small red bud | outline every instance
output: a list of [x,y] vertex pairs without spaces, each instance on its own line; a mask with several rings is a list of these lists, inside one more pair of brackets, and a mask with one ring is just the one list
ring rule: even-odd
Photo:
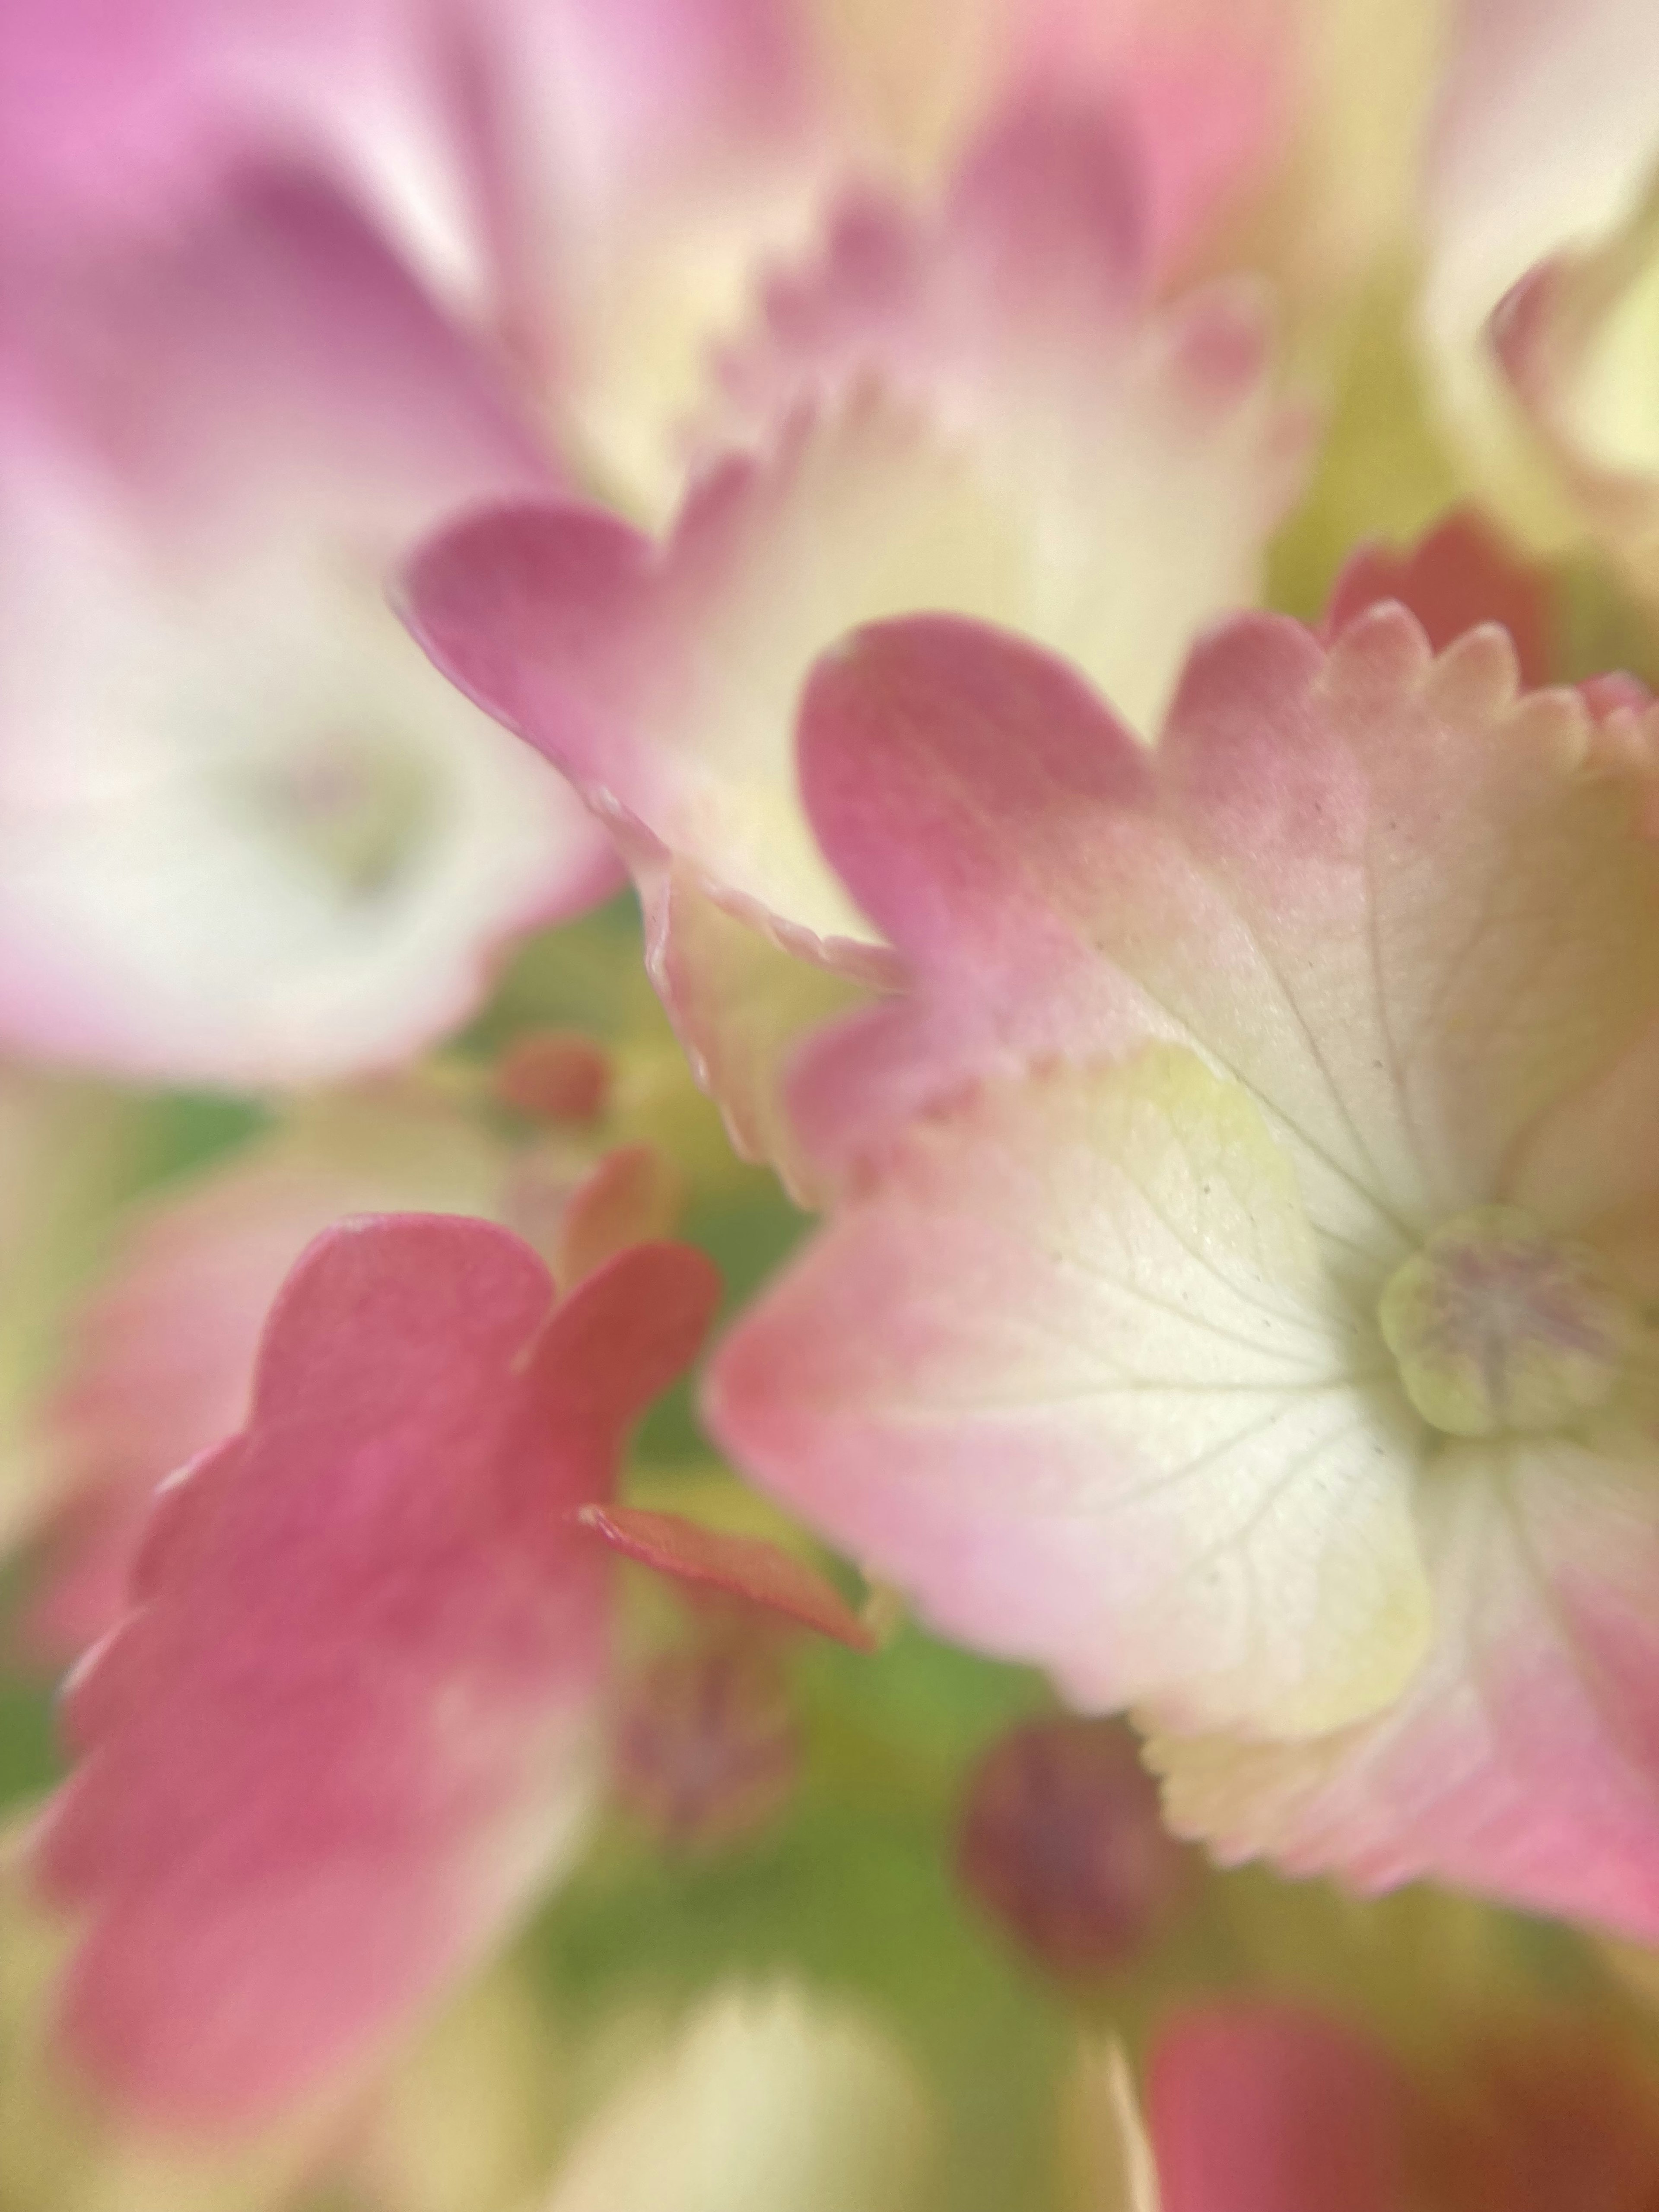
[[965,1887],[1024,1948],[1055,1973],[1071,1978],[1094,1976],[1131,1960],[1165,1921],[1188,1879],[1189,1856],[1163,1826],[1156,1784],[1140,1764],[1134,1735],[1119,1721],[1057,1717],[1023,1723],[994,1743],[969,1778],[959,1832],[958,1874]]
[[587,1124],[598,1119],[608,1103],[611,1078],[611,1061],[603,1048],[579,1033],[548,1030],[525,1035],[507,1048],[495,1066],[494,1080],[496,1093],[502,1102],[529,1118],[562,1123]]

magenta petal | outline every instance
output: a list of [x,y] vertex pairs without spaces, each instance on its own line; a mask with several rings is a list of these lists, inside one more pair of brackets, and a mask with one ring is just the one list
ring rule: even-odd
[[577,505],[526,502],[484,508],[443,530],[417,551],[404,579],[404,597],[409,626],[437,666],[473,700],[583,785],[614,788],[617,779],[610,749],[626,738],[629,705],[637,690],[640,659],[651,647],[645,599],[654,554],[649,541],[603,509]]
[[1121,314],[1129,309],[1146,279],[1149,252],[1147,168],[1134,135],[1108,102],[1031,96],[1012,106],[972,149],[953,183],[951,208],[955,242],[968,267],[986,287],[987,302],[1012,315],[1055,307]]
[[873,1634],[825,1577],[805,1562],[765,1540],[736,1534],[700,1524],[679,1515],[621,1507],[587,1506],[578,1516],[580,1523],[618,1554],[688,1584],[714,1590],[866,1652],[877,1648]]
[[1404,2098],[1401,2086],[1382,2051],[1327,2019],[1288,2006],[1237,2004],[1187,2013],[1164,2029],[1152,2059],[1148,2106],[1164,2212],[1395,2212],[1404,2191]]
[[1327,635],[1335,636],[1374,605],[1392,599],[1406,605],[1419,622],[1432,647],[1439,652],[1480,623],[1495,622],[1505,627],[1515,647],[1521,683],[1531,688],[1550,681],[1551,593],[1547,574],[1510,550],[1474,508],[1456,509],[1407,551],[1365,544],[1351,555],[1334,585],[1323,622]]
[[[918,967],[1025,950],[1013,939],[1042,890],[1048,896],[1076,875],[1075,831],[1079,806],[1146,805],[1153,782],[1146,754],[1085,683],[1056,657],[988,625],[948,615],[922,615],[867,627],[820,660],[804,694],[799,726],[802,791],[820,838],[860,903]],[[1029,880],[1028,896],[1012,916],[984,908],[988,890],[1006,899],[1011,860]]]
[[[1216,627],[1192,653],[1154,754],[1136,759],[1105,708],[1031,647],[990,630],[923,617],[870,629],[814,679],[802,720],[803,786],[827,855],[873,913],[915,978],[913,1010],[867,1016],[820,1042],[797,1073],[793,1103],[809,1144],[833,1167],[856,1158],[893,1120],[974,1074],[1045,1056],[1115,1055],[1146,1037],[1194,1042],[1253,1089],[1294,1149],[1316,1224],[1386,1245],[1401,1221],[1433,1218],[1493,1186],[1505,1152],[1532,1112],[1607,1060],[1645,1016],[1654,981],[1643,959],[1656,887],[1650,848],[1630,835],[1629,798],[1615,781],[1574,773],[1592,729],[1583,703],[1561,692],[1518,693],[1508,641],[1489,627],[1468,632],[1436,662],[1418,623],[1398,605],[1372,608],[1325,651],[1308,629],[1275,616],[1243,614]],[[1565,901],[1564,870],[1583,866],[1587,895]],[[1534,930],[1558,949],[1540,962]]]
[[[946,1085],[954,1072],[996,1063],[1001,1047],[1057,1040],[1018,1036],[1010,1006],[1032,1006],[1031,979],[1042,977],[1044,1003],[1073,997],[1066,979],[1099,967],[1077,924],[1099,871],[1089,830],[1104,817],[1132,823],[1153,806],[1154,775],[1146,753],[1087,684],[1055,656],[992,626],[942,614],[870,625],[817,664],[804,696],[799,722],[801,789],[821,845],[860,904],[897,948],[921,988],[916,1000],[860,1014],[809,1046],[798,1066],[791,1104],[809,1146],[833,1163],[870,1127],[892,1124]],[[1126,986],[1119,1008],[1091,1010],[1093,1049],[1119,1050],[1158,1030]],[[1068,1043],[1084,1048],[1081,1024],[1072,1025]]]
[[602,1677],[605,1610],[604,1563],[569,1516],[608,1493],[624,1427],[692,1356],[718,1288],[709,1263],[685,1247],[644,1245],[621,1255],[556,1306],[542,1263],[507,1231],[458,1218],[367,1217],[318,1239],[289,1279],[265,1332],[249,1429],[163,1490],[135,1578],[141,1601],[76,1680],[67,1719],[85,1759],[48,1812],[37,1859],[48,1894],[88,1916],[64,1999],[70,2044],[105,2087],[156,2118],[215,2128],[252,2124],[323,2081],[350,2077],[485,1949],[560,1865],[586,1803],[586,1724]]
[[10,332],[28,355],[52,407],[151,508],[147,519],[165,531],[189,522],[223,534],[229,517],[295,514],[308,530],[348,524],[383,551],[457,502],[552,487],[553,471],[485,350],[439,307],[349,196],[300,167],[264,162],[236,170],[160,241],[121,250],[94,236],[74,252],[15,271]]

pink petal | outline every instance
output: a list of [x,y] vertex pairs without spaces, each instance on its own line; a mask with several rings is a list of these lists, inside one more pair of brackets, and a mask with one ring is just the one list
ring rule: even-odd
[[[1440,1218],[1515,1194],[1567,1229],[1547,1157],[1572,1151],[1574,1095],[1601,1099],[1601,1137],[1567,1187],[1646,1198],[1650,1178],[1608,1139],[1638,1131],[1651,1096],[1659,857],[1644,835],[1645,728],[1597,725],[1569,692],[1516,696],[1506,641],[1487,628],[1437,659],[1397,605],[1366,613],[1327,652],[1293,623],[1243,617],[1195,653],[1158,754],[1146,759],[1073,676],[1027,644],[941,617],[875,627],[819,667],[803,712],[804,786],[826,848],[912,968],[914,994],[811,1048],[796,1079],[802,1121],[841,1145],[841,1216],[739,1328],[712,1376],[712,1415],[738,1462],[965,1641],[1044,1664],[1087,1707],[1138,1699],[1162,1736],[1182,1820],[1224,1846],[1382,1883],[1423,1873],[1644,1930],[1651,1925],[1652,1798],[1638,1736],[1650,1676],[1639,1593],[1656,1571],[1617,1434],[1582,1451],[1580,1521],[1535,1485],[1516,1497],[1534,1534],[1519,1546],[1498,1510],[1533,1461],[1469,1493],[1455,1450],[1429,1458],[1371,1320],[1389,1269]],[[1176,1038],[1256,1102],[1260,1129],[1198,1083],[1164,1097],[1152,1071],[1197,1064],[1158,1046],[1123,1061],[1137,1036]],[[1599,1484],[1608,1484],[1604,1570],[1589,1553]]]
[[[404,594],[410,627],[432,659],[463,691],[580,782],[597,783],[602,765],[629,804],[635,748],[625,741],[653,663],[666,658],[652,605],[653,552],[648,539],[599,507],[525,504],[490,509],[448,526],[417,553],[405,576]],[[670,659],[667,677],[681,672]]]
[[1583,775],[1593,734],[1583,704],[1562,692],[1515,696],[1512,659],[1501,636],[1477,631],[1431,665],[1419,630],[1403,610],[1382,607],[1352,625],[1327,654],[1300,626],[1269,616],[1236,617],[1194,651],[1154,762],[1136,763],[1121,728],[1076,679],[1028,644],[939,616],[872,628],[819,666],[802,708],[803,785],[824,848],[917,977],[911,1004],[857,1019],[809,1051],[793,1100],[808,1143],[842,1162],[886,1121],[974,1071],[1042,1054],[1119,1053],[1139,1035],[1187,1038],[1249,1086],[1291,1152],[1316,1225],[1386,1256],[1437,1218],[1490,1196],[1509,1145],[1541,1107],[1607,1063],[1659,995],[1659,860],[1637,833],[1635,770]]
[[[941,618],[921,618],[866,632],[818,665],[804,698],[800,717],[802,793],[823,847],[879,928],[899,948],[917,982],[915,998],[852,1020],[802,1060],[792,1102],[807,1143],[834,1157],[843,1127],[900,1120],[940,1086],[941,1070],[1006,1060],[1000,1034],[1011,1006],[1030,1004],[1026,979],[1036,975],[1074,1016],[1089,988],[1075,973],[1090,963],[1065,911],[1090,895],[1079,823],[1132,824],[1152,809],[1156,782],[1145,751],[1079,677],[1058,660],[989,631]],[[1157,1012],[1127,990],[1121,1010],[1107,1005],[1086,1030],[1071,1026],[1067,1042],[1079,1054],[1121,1050],[1158,1031]]]
[[1534,459],[1566,513],[1561,531],[1590,534],[1620,560],[1640,592],[1650,591],[1655,574],[1651,549],[1655,517],[1659,512],[1659,422],[1645,380],[1641,315],[1653,272],[1656,239],[1651,213],[1644,204],[1595,249],[1560,253],[1539,263],[1504,297],[1488,326],[1489,349],[1507,386],[1502,401],[1523,417]]
[[[1499,623],[1509,633],[1523,687],[1549,684],[1555,652],[1554,590],[1549,573],[1508,545],[1474,508],[1455,510],[1407,552],[1364,544],[1349,558],[1334,586],[1322,629],[1326,638],[1333,638],[1372,606],[1394,599],[1410,609],[1436,652],[1443,651],[1469,629],[1486,623]],[[1653,700],[1644,683],[1620,671],[1583,678],[1577,687],[1595,720],[1604,723],[1620,714],[1643,715]]]
[[885,65],[874,87],[888,135],[907,140],[911,165],[940,139],[953,145],[986,117],[1033,94],[1107,112],[1138,150],[1143,240],[1161,276],[1188,262],[1241,203],[1247,204],[1284,161],[1316,46],[1306,10],[1278,0],[986,0],[967,7],[935,3],[878,22],[885,39],[853,36],[850,67],[861,81]]
[[834,964],[825,964],[823,947],[779,929],[743,902],[715,899],[687,866],[642,866],[637,877],[647,919],[647,969],[673,1018],[699,1083],[720,1103],[731,1145],[741,1158],[771,1163],[791,1198],[805,1207],[818,1202],[822,1182],[799,1137],[786,1097],[785,1073],[796,1045],[830,1018],[869,1001],[875,981],[892,981],[882,956],[869,948],[835,947]]
[[0,220],[39,236],[100,228],[139,235],[164,223],[231,152],[258,155],[327,145],[340,164],[407,219],[409,238],[448,262],[463,216],[463,149],[446,129],[436,45],[412,9],[381,0],[338,0],[329,7],[278,0],[23,0],[7,15],[5,63],[0,82]]
[[699,1524],[681,1516],[616,1506],[584,1507],[578,1516],[581,1524],[621,1555],[678,1580],[721,1592],[865,1652],[876,1649],[875,1637],[827,1579],[811,1566],[768,1540],[732,1534]]
[[64,1999],[70,2045],[106,2087],[159,2120],[219,2129],[252,2124],[321,2081],[357,2070],[489,1947],[568,1855],[586,1795],[583,1738],[604,1668],[604,1570],[568,1517],[608,1492],[624,1428],[696,1349],[717,1289],[707,1261],[679,1246],[639,1247],[554,1307],[545,1270],[516,1238],[483,1223],[410,1215],[363,1219],[313,1243],[277,1299],[262,1348],[250,1426],[163,1492],[137,1573],[138,1604],[76,1682],[67,1717],[83,1762],[50,1809],[38,1862],[51,1895],[88,1916]]
[[647,902],[656,975],[678,1027],[745,1148],[767,1150],[805,1187],[776,1096],[777,1062],[807,1015],[749,1019],[752,1000],[789,995],[750,979],[765,958],[737,945],[742,928],[816,963],[866,981],[887,975],[869,922],[823,863],[801,810],[793,761],[797,700],[813,658],[855,623],[925,605],[1008,621],[1079,657],[1140,726],[1156,720],[1194,632],[1219,609],[1255,596],[1261,546],[1296,474],[1302,425],[1272,394],[1270,342],[1255,299],[1218,288],[1153,316],[1143,301],[1135,155],[1105,109],[1036,98],[1010,111],[974,145],[938,210],[922,216],[866,196],[831,224],[821,262],[774,282],[759,328],[726,359],[726,410],[715,424],[744,446],[708,459],[659,552],[596,511],[504,508],[459,523],[418,555],[407,586],[412,625],[434,659],[476,700],[549,754],[616,826]]
[[1008,103],[969,145],[932,222],[902,201],[866,188],[850,191],[828,216],[815,258],[769,273],[755,325],[722,354],[722,383],[743,418],[764,429],[805,396],[845,387],[862,373],[925,388],[951,371],[976,403],[987,367],[1066,343],[1094,359],[1119,352],[1146,293],[1147,257],[1145,152],[1110,99],[1033,91]]
[[1591,1450],[1568,1439],[1543,1438],[1454,1449],[1428,1471],[1419,1510],[1435,1586],[1436,1638],[1422,1671],[1395,1709],[1376,1721],[1300,1747],[1159,1741],[1152,1755],[1167,1774],[1166,1805],[1180,1829],[1205,1836],[1225,1861],[1265,1852],[1292,1872],[1332,1871],[1367,1892],[1427,1875],[1548,1912],[1597,1922],[1650,1943],[1659,1934],[1659,1652],[1650,1598],[1659,1563],[1651,1449]]
[[[630,443],[665,462],[672,422],[639,417],[678,411],[638,357],[685,324],[682,369],[696,373],[704,343],[738,307],[743,277],[778,229],[778,200],[807,201],[828,159],[829,88],[812,73],[812,27],[791,0],[22,0],[9,13],[0,111],[0,222],[27,232],[161,228],[226,160],[310,157],[347,180],[431,283],[508,351],[566,429],[587,428],[620,380]],[[706,286],[709,264],[724,260],[737,282]]]
[[975,1093],[896,1139],[831,1223],[738,1324],[709,1374],[705,1417],[738,1466],[873,1574],[897,1583],[933,1625],[979,1649],[1045,1665],[1086,1710],[1139,1703],[1177,1729],[1225,1711],[1237,1726],[1303,1736],[1380,1706],[1400,1692],[1419,1660],[1428,1635],[1427,1594],[1408,1502],[1419,1441],[1407,1409],[1373,1381],[1362,1334],[1319,1264],[1287,1164],[1237,1086],[1218,1082],[1191,1054],[1153,1049],[1119,1067],[1054,1068]]
[[497,210],[496,283],[513,349],[532,368],[563,449],[588,481],[603,483],[629,512],[654,520],[671,511],[685,483],[686,425],[701,406],[708,356],[742,316],[758,270],[808,230],[827,176],[853,157],[833,115],[836,90],[821,65],[817,27],[794,0],[575,0],[552,10],[532,0],[504,0],[480,26],[459,14],[486,118],[483,165]]
[[[775,0],[576,0],[564,10],[571,27],[562,52],[588,71],[582,88],[598,111],[592,125],[605,134],[603,151],[622,171],[711,161],[721,142],[782,140],[799,125],[812,94],[805,75],[811,58],[800,12]],[[512,27],[523,51],[551,63],[561,52],[555,40],[535,44],[536,9],[526,7]]]
[[1309,96],[1310,27],[1303,11],[1279,0],[1193,0],[1174,8],[1159,0],[1118,0],[1105,9],[1073,0],[1049,0],[1049,5],[1012,5],[1002,11],[1038,81],[1076,91],[1085,85],[1121,109],[1144,151],[1150,243],[1160,268],[1183,257],[1209,226],[1249,199],[1283,161],[1296,123],[1296,102]]
[[1158,265],[1177,263],[1213,225],[1221,225],[1282,161],[1290,136],[1298,68],[1296,10],[1270,2],[1266,7],[1188,9],[1188,24],[1170,21],[1171,11],[1146,6],[1121,77],[1121,94],[1148,155],[1151,243]]
[[1381,2049],[1328,2019],[1288,2006],[1238,2002],[1179,2014],[1160,2034],[1151,2061],[1147,2106],[1159,2182],[1161,2212],[1397,2212],[1407,2191],[1407,2101],[1402,2082]]
[[1529,688],[1550,681],[1550,592],[1547,576],[1512,551],[1474,509],[1455,511],[1407,553],[1376,545],[1361,547],[1349,558],[1332,590],[1322,627],[1334,638],[1371,606],[1393,599],[1413,613],[1434,651],[1442,651],[1473,627],[1492,621],[1504,626],[1515,647],[1520,681]]
[[35,1656],[65,1662],[86,1649],[120,1618],[135,1542],[158,1484],[246,1420],[256,1354],[267,1312],[286,1275],[311,1242],[348,1214],[410,1208],[484,1215],[501,1211],[506,1165],[500,1150],[461,1117],[381,1096],[319,1112],[126,1218],[94,1287],[79,1304],[65,1330],[56,1387],[34,1421],[53,1479],[46,1524],[46,1565],[23,1627]]
[[412,532],[462,501],[549,487],[549,462],[486,353],[441,310],[349,196],[303,167],[248,164],[196,198],[162,236],[137,243],[91,234],[15,272],[10,339],[27,349],[54,410],[103,459],[162,532],[196,525],[216,535],[247,511],[371,533],[387,558]]

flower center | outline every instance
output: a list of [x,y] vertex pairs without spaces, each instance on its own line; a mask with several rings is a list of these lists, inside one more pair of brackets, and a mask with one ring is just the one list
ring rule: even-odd
[[1379,1323],[1412,1402],[1430,1423],[1454,1435],[1480,1437],[1504,1431],[1538,1432],[1565,1428],[1607,1401],[1616,1386],[1636,1330],[1635,1312],[1588,1247],[1547,1234],[1529,1214],[1495,1205],[1460,1214],[1438,1229],[1389,1279],[1380,1301]]

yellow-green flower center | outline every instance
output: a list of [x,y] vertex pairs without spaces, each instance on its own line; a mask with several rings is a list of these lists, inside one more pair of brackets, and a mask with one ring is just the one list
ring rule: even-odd
[[1634,1311],[1589,1247],[1548,1234],[1528,1213],[1496,1206],[1471,1210],[1447,1222],[1390,1277],[1382,1296],[1378,1320],[1407,1394],[1423,1416],[1439,1429],[1463,1437],[1508,1432],[1535,1433],[1569,1428],[1607,1401],[1615,1389],[1637,1327]]

